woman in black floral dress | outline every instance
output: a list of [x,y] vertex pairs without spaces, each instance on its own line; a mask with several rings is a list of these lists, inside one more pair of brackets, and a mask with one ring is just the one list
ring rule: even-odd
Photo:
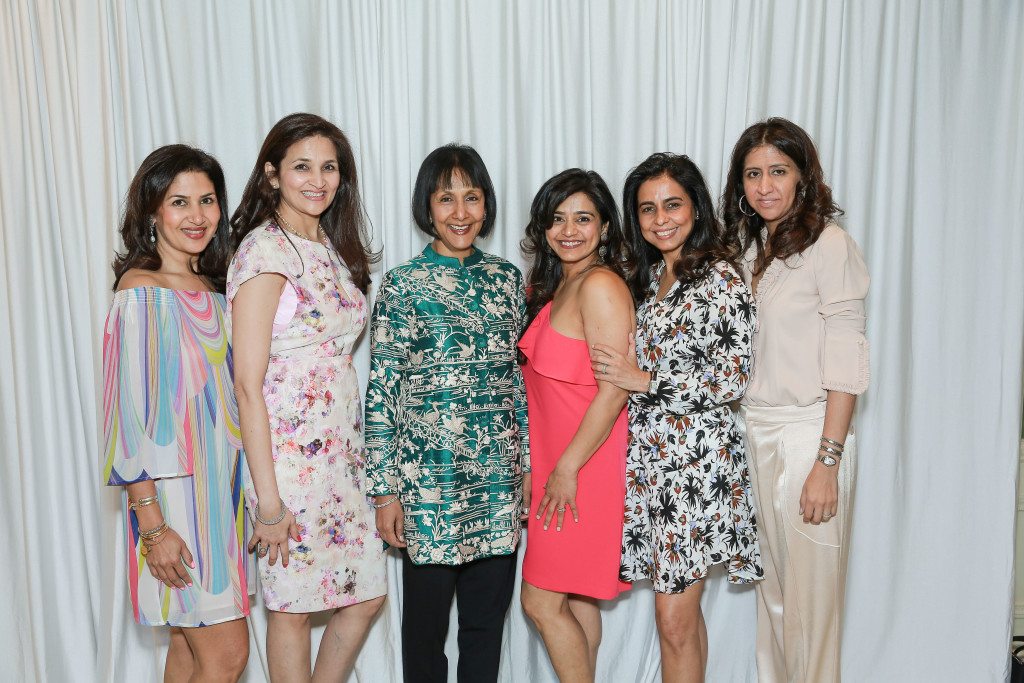
[[707,634],[700,606],[703,579],[712,565],[727,562],[730,582],[747,583],[762,577],[747,465],[732,403],[742,396],[748,380],[755,316],[750,293],[732,261],[733,252],[715,215],[712,199],[699,169],[688,157],[658,152],[631,171],[624,185],[625,235],[632,244],[638,266],[630,282],[638,307],[635,358],[595,344],[592,355],[595,377],[629,390],[630,443],[627,460],[627,486],[621,574],[625,581],[652,579],[656,595],[656,615],[662,655],[662,674],[665,681],[702,681],[707,655]]

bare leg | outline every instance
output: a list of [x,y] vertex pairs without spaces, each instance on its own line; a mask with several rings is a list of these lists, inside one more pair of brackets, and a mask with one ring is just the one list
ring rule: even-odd
[[543,639],[553,666],[561,683],[593,683],[594,673],[590,658],[590,650],[586,632],[569,607],[568,595],[538,588],[524,581],[522,585],[521,600],[525,613],[535,624]]
[[268,616],[267,639],[267,654],[270,677],[273,683],[306,683],[311,679],[310,640],[310,626],[309,615],[305,613],[291,613],[270,611]]
[[704,585],[702,581],[687,588],[683,593],[673,594],[657,593],[655,597],[656,620],[660,641],[662,664],[662,679],[664,683],[703,683],[707,659],[707,632],[700,605],[700,600]]
[[586,636],[591,669],[596,674],[597,653],[602,639],[602,624],[600,610],[595,599],[569,594],[568,605],[570,610],[583,630]]
[[365,640],[371,625],[384,603],[385,597],[381,596],[335,610],[327,626],[320,644],[312,677],[314,683],[344,682],[351,672],[356,658]]
[[233,683],[240,678],[246,666],[249,653],[249,636],[246,619],[241,618],[209,626],[182,629],[194,656],[194,666],[192,675],[189,680],[196,683]]
[[164,683],[184,683],[192,677],[194,656],[182,629],[178,627],[170,627],[170,641],[165,664]]

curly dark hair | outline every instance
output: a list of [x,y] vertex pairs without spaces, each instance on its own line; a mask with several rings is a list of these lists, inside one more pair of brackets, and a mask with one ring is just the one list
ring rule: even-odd
[[[754,243],[758,251],[753,268],[753,275],[761,274],[773,258],[785,259],[806,249],[814,244],[826,226],[844,213],[834,201],[831,190],[824,180],[824,175],[813,140],[800,126],[784,118],[773,117],[752,125],[742,133],[733,150],[721,204],[721,210],[727,232],[744,252]],[[766,222],[755,211],[753,216],[744,213],[739,202],[744,197],[743,174],[746,157],[753,149],[768,144],[793,160],[800,174],[796,190],[796,199],[791,211],[781,221],[766,243],[761,236]]]
[[357,287],[365,294],[370,284],[370,265],[380,256],[370,250],[366,218],[358,190],[356,166],[351,146],[343,132],[334,124],[320,116],[308,113],[293,113],[283,118],[272,127],[264,141],[246,185],[239,206],[231,218],[233,246],[236,250],[246,235],[272,217],[277,209],[280,201],[279,190],[273,188],[264,167],[268,162],[278,170],[290,146],[307,138],[319,136],[330,140],[335,146],[341,181],[333,201],[321,216],[320,223],[331,244],[348,268]]
[[537,192],[530,209],[530,217],[521,246],[525,255],[534,257],[527,279],[527,327],[544,305],[551,301],[563,275],[562,263],[547,241],[546,232],[553,224],[558,206],[572,195],[582,192],[593,202],[599,215],[600,223],[608,226],[602,241],[603,255],[600,251],[596,265],[606,267],[625,279],[633,270],[628,246],[623,237],[621,222],[614,198],[605,182],[597,172],[577,168],[572,168],[561,172],[546,181]]
[[222,168],[214,157],[202,150],[183,144],[173,144],[157,148],[144,159],[126,192],[124,213],[119,231],[125,248],[124,253],[116,253],[112,266],[115,276],[113,288],[115,292],[123,275],[132,268],[154,271],[161,267],[162,260],[157,250],[157,243],[149,241],[153,216],[161,205],[171,184],[181,173],[196,172],[205,174],[213,185],[221,215],[212,240],[190,267],[193,273],[206,279],[216,292],[224,293],[230,250],[230,237],[226,188]]
[[690,283],[703,277],[715,262],[724,261],[735,267],[736,245],[730,243],[723,227],[715,213],[714,201],[699,168],[688,156],[669,153],[654,153],[629,172],[625,180],[623,194],[624,234],[634,256],[636,267],[628,281],[635,300],[640,301],[646,297],[651,278],[651,266],[662,259],[660,251],[643,237],[639,222],[638,192],[641,185],[648,180],[664,176],[672,179],[683,188],[693,205],[696,217],[674,269],[674,276],[682,283]]

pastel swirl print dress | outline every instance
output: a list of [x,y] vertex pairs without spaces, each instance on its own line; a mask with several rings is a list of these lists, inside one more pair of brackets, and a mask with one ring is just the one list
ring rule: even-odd
[[745,583],[763,578],[747,459],[733,403],[743,395],[750,376],[752,339],[757,321],[750,291],[734,268],[719,261],[702,278],[689,284],[674,283],[661,300],[656,298],[664,263],[654,266],[648,295],[638,307],[636,343],[639,368],[653,374],[652,391],[632,393],[629,401],[630,437],[627,461],[625,519],[622,548],[622,577],[629,581],[652,580],[655,592],[679,593],[706,576],[711,565],[726,563],[730,582]]
[[249,595],[254,568],[251,557],[245,552],[246,530],[242,493],[244,465],[232,377],[231,349],[225,324],[225,299],[221,294],[142,287],[117,291],[105,323],[103,345],[104,416],[103,482],[118,486],[153,479],[165,521],[180,536],[195,559],[195,569],[186,568],[193,581],[186,589],[170,589],[152,575],[142,554],[137,517],[129,509],[127,491],[123,495],[123,514],[130,594],[135,619],[139,624],[196,627],[237,619],[249,613]]
[[[269,416],[275,475],[283,501],[296,518],[302,541],[290,540],[289,565],[270,565],[267,558],[259,558],[259,574],[266,606],[271,610],[296,613],[320,611],[346,606],[386,594],[386,581],[383,545],[376,531],[374,512],[366,495],[363,418],[358,382],[350,353],[366,322],[367,303],[338,254],[321,243],[285,234],[276,224],[268,223],[251,231],[241,243],[229,267],[227,293],[229,305],[243,283],[263,273],[277,273],[286,279],[274,319],[268,368],[262,389]],[[253,511],[257,502],[255,489],[247,483],[246,496]]]

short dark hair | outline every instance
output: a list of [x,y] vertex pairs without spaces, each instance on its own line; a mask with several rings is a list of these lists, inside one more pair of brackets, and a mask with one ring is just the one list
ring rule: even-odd
[[628,280],[635,299],[640,301],[646,298],[651,276],[651,266],[662,258],[660,251],[644,239],[639,222],[638,192],[641,185],[648,180],[664,176],[672,179],[683,188],[693,205],[695,213],[692,229],[684,243],[680,257],[675,266],[674,274],[681,283],[686,284],[703,277],[715,262],[724,261],[736,267],[734,259],[735,247],[728,242],[724,229],[716,216],[714,202],[703,176],[696,164],[686,155],[659,152],[651,155],[629,172],[625,180],[623,194],[624,231],[626,240],[630,243],[637,267]]
[[124,213],[119,232],[126,252],[117,254],[112,265],[115,277],[113,288],[116,290],[122,276],[130,269],[157,270],[161,267],[161,258],[157,251],[157,244],[149,240],[152,218],[162,203],[171,184],[181,173],[196,172],[205,174],[213,185],[221,215],[212,240],[195,261],[192,272],[207,279],[216,292],[224,292],[230,245],[227,198],[224,176],[220,165],[214,157],[202,150],[183,144],[172,144],[157,148],[146,157],[133,178],[126,195]]
[[413,219],[418,228],[431,237],[437,237],[437,233],[431,221],[430,198],[438,189],[450,189],[454,175],[459,174],[474,187],[480,188],[484,194],[485,215],[479,237],[486,237],[491,233],[496,219],[497,207],[494,187],[486,167],[478,152],[470,146],[450,143],[432,150],[423,161],[418,172],[414,188],[411,204]]
[[359,193],[355,160],[349,140],[336,125],[320,116],[309,113],[294,113],[284,117],[271,128],[261,148],[242,195],[241,201],[231,220],[233,243],[236,250],[247,234],[274,216],[281,200],[279,190],[272,187],[265,171],[265,163],[270,163],[278,172],[289,147],[307,138],[322,137],[331,141],[336,151],[340,175],[340,183],[333,201],[321,216],[320,223],[331,244],[348,267],[354,283],[365,295],[370,283],[370,263],[376,261],[377,255],[370,250],[366,219]]

